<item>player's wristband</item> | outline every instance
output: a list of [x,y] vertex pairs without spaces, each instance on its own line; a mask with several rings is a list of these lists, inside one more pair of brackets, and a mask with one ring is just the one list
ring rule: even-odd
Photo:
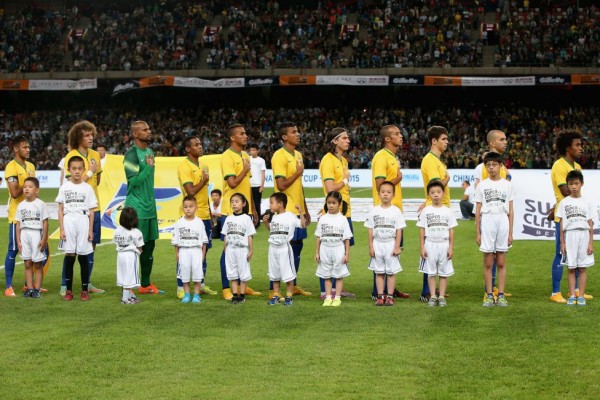
[[93,174],[93,172],[91,171],[87,171],[86,176],[87,174],[88,179],[92,178]]
[[347,178],[344,178],[343,180],[344,186],[348,186],[348,182],[349,183]]

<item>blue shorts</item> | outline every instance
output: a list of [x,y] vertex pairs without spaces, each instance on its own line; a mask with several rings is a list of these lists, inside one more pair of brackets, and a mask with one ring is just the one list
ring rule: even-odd
[[93,238],[92,242],[93,244],[97,244],[101,243],[101,215],[100,211],[96,211],[94,212],[93,233]]
[[204,224],[205,230],[208,238],[207,249],[213,248],[212,247],[212,220],[210,219],[208,220],[202,220]]
[[9,223],[8,226],[9,233],[8,244],[8,251],[18,251],[18,249],[16,237],[16,223]]

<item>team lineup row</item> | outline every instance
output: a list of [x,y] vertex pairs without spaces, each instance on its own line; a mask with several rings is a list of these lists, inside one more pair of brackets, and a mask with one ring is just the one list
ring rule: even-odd
[[[68,180],[60,187],[58,196],[61,245],[66,254],[63,269],[63,290],[66,300],[73,299],[72,284],[75,256],[79,260],[82,278],[82,300],[87,300],[89,291],[101,291],[89,283],[93,266],[95,245],[100,239],[98,192],[102,169],[99,155],[92,147],[96,129],[89,121],[74,124],[69,133],[70,151],[65,158]],[[162,293],[150,280],[155,242],[159,238],[154,191],[154,154],[148,147],[151,137],[150,127],[142,120],[130,125],[134,144],[125,154],[124,165],[128,187],[119,229],[115,233],[118,254],[117,284],[123,287],[122,303],[131,304],[139,301],[131,289],[138,287],[138,293],[157,294]],[[297,285],[296,278],[307,225],[311,223],[305,200],[301,177],[304,169],[302,156],[296,149],[301,135],[294,123],[282,123],[278,130],[283,145],[271,159],[276,193],[270,198],[271,212],[262,219],[270,229],[269,272],[270,282],[269,304],[292,304],[292,296],[309,294]],[[256,294],[249,286],[253,229],[259,222],[259,203],[254,196],[261,188],[251,186],[251,157],[244,151],[249,140],[244,127],[238,124],[229,127],[230,148],[222,154],[221,161],[224,182],[221,215],[224,248],[220,261],[223,297],[236,303],[245,301],[245,294]],[[370,266],[375,276],[373,294],[377,305],[394,305],[394,296],[404,296],[395,286],[404,221],[402,214],[401,170],[396,155],[404,140],[397,126],[389,125],[381,129],[382,148],[372,160],[374,206],[365,224],[369,229]],[[506,148],[506,135],[497,129],[488,133],[489,152],[476,173],[475,212],[477,240],[484,255],[485,306],[506,306],[505,285],[505,257],[512,240],[512,191],[509,172],[502,164],[502,154]],[[318,220],[316,256],[324,306],[339,306],[343,295],[343,278],[349,274],[346,266],[352,234],[348,163],[344,155],[350,143],[348,132],[342,128],[334,128],[328,134],[329,150],[321,160],[320,172],[326,199],[325,213]],[[421,206],[418,225],[421,229],[421,272],[425,273],[421,298],[431,305],[445,306],[446,277],[452,275],[453,231],[456,221],[450,209],[449,177],[441,157],[448,145],[448,131],[439,125],[428,129],[430,152],[422,159],[421,170],[426,187],[426,202]],[[178,261],[178,284],[183,302],[198,302],[203,288],[203,269],[198,270],[198,259],[206,269],[205,249],[212,225],[208,191],[208,169],[201,163],[202,145],[198,138],[190,137],[183,141],[187,157],[177,170],[184,197],[183,215],[175,227],[173,239]],[[591,214],[582,213],[583,207],[570,205],[560,208],[563,197],[579,198],[567,177],[570,171],[581,169],[575,161],[581,154],[581,137],[578,132],[566,131],[559,136],[556,147],[561,157],[552,167],[552,180],[557,201],[556,210],[557,252],[553,268],[553,302],[585,305],[585,269],[593,264],[591,241],[585,243],[586,259],[574,244],[574,234],[560,235],[564,231],[585,231],[580,224],[573,228],[562,222],[583,216],[590,232]],[[13,141],[15,158],[5,169],[10,194],[9,213],[10,238],[6,264],[6,295],[13,295],[12,282],[15,255],[20,251],[26,266],[27,294],[38,298],[43,273],[33,274],[34,269],[41,270],[45,256],[30,249],[47,249],[47,223],[38,217],[39,236],[21,233],[32,229],[36,214],[40,218],[44,213],[25,209],[35,203],[39,185],[32,178],[36,171],[28,161],[29,147],[26,137]],[[574,274],[568,302],[559,292],[562,273],[561,254],[569,254],[565,262]],[[280,294],[279,280],[286,282],[285,297]],[[498,271],[497,296],[493,293],[496,267]],[[575,298],[576,272],[579,276],[579,297]],[[436,296],[436,275],[441,278]],[[190,292],[190,281],[194,282],[194,297]],[[136,270],[139,259],[141,278]]]

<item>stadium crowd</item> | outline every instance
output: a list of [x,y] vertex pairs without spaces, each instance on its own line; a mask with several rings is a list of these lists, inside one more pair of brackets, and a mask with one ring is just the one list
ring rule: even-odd
[[418,168],[421,160],[428,150],[425,130],[433,124],[446,126],[450,134],[450,145],[444,160],[450,168],[474,168],[485,145],[485,134],[492,128],[504,130],[508,136],[507,164],[509,168],[550,168],[556,156],[553,150],[553,142],[556,132],[561,129],[574,128],[582,132],[586,140],[581,164],[586,168],[600,168],[596,160],[600,160],[598,106],[545,108],[522,106],[511,103],[489,109],[474,105],[468,106],[353,109],[346,108],[224,108],[203,110],[175,108],[150,109],[112,108],[77,111],[45,111],[22,113],[0,112],[0,169],[12,159],[11,138],[23,133],[28,136],[33,149],[31,159],[38,169],[56,169],[58,163],[65,153],[66,133],[73,123],[85,119],[92,121],[99,128],[96,143],[104,144],[110,154],[123,154],[130,147],[129,125],[133,120],[140,119],[149,122],[154,138],[151,147],[158,156],[181,156],[182,139],[189,135],[198,135],[202,140],[205,154],[218,154],[226,149],[228,141],[224,134],[228,125],[235,122],[243,123],[253,142],[259,145],[263,157],[269,162],[271,156],[281,145],[276,135],[276,126],[283,121],[295,121],[302,133],[301,147],[307,168],[318,168],[319,161],[328,147],[325,137],[328,130],[337,126],[346,127],[351,134],[351,146],[348,157],[351,168],[370,168],[370,161],[381,145],[378,139],[379,129],[386,124],[396,124],[404,135],[404,149],[399,155],[404,168]]
[[[276,1],[249,0],[244,2],[218,1],[169,0],[150,2],[142,6],[126,3],[107,6],[98,4],[81,10],[75,7],[66,11],[49,11],[33,7],[22,8],[16,15],[0,12],[0,72],[139,70],[179,70],[205,68],[224,69],[238,68],[263,69],[278,67],[309,68],[430,67],[481,66],[483,47],[487,42],[478,32],[489,2],[400,0],[341,2],[319,2],[315,8],[299,4],[283,7]],[[597,7],[577,8],[575,1],[567,0],[538,7],[535,1],[498,1],[499,43],[496,52],[496,65],[514,66],[526,65],[598,66],[600,62],[600,12]],[[205,31],[218,18],[219,27]]]

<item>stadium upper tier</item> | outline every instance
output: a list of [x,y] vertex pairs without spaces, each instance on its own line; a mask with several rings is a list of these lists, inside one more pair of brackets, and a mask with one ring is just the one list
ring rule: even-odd
[[0,73],[82,72],[192,70],[209,74],[211,70],[328,69],[405,68],[512,67],[600,67],[600,11],[596,6],[578,8],[575,1],[540,2],[530,1],[499,1],[495,10],[470,1],[433,1],[411,0],[324,2],[246,1],[242,3],[225,1],[206,2],[181,0],[174,1],[148,2],[141,7],[134,2],[108,6],[101,3],[64,10],[44,10],[33,7],[22,8],[13,13],[0,11]]
[[317,107],[295,108],[270,108],[250,107],[209,109],[166,107],[99,106],[94,109],[75,111],[43,111],[19,113],[0,111],[0,170],[13,158],[11,139],[22,133],[30,138],[32,150],[31,159],[38,169],[57,169],[57,164],[66,152],[66,134],[74,122],[86,119],[94,123],[99,131],[94,144],[103,143],[112,154],[123,154],[130,145],[129,125],[132,121],[140,119],[147,121],[153,133],[152,148],[157,155],[170,156],[181,155],[182,140],[189,135],[198,135],[202,140],[205,154],[221,153],[227,148],[226,127],[233,123],[242,123],[250,136],[250,141],[259,145],[262,155],[269,164],[273,152],[281,146],[276,133],[276,126],[283,121],[295,121],[301,132],[301,147],[307,168],[316,168],[320,159],[329,149],[325,139],[327,130],[337,126],[345,127],[350,132],[351,144],[348,157],[351,168],[369,168],[373,154],[380,148],[379,131],[383,125],[396,124],[404,135],[404,147],[399,154],[403,167],[417,168],[428,149],[426,129],[435,124],[447,127],[450,134],[450,145],[443,158],[449,167],[472,168],[478,163],[478,158],[486,145],[486,132],[493,128],[502,129],[507,133],[509,145],[506,155],[508,168],[549,168],[556,157],[552,149],[555,133],[561,129],[572,128],[580,130],[585,138],[584,155],[580,162],[586,168],[599,168],[596,164],[600,157],[598,106],[527,106],[514,102],[499,102],[492,105],[448,106],[434,105],[397,108],[323,108]]

